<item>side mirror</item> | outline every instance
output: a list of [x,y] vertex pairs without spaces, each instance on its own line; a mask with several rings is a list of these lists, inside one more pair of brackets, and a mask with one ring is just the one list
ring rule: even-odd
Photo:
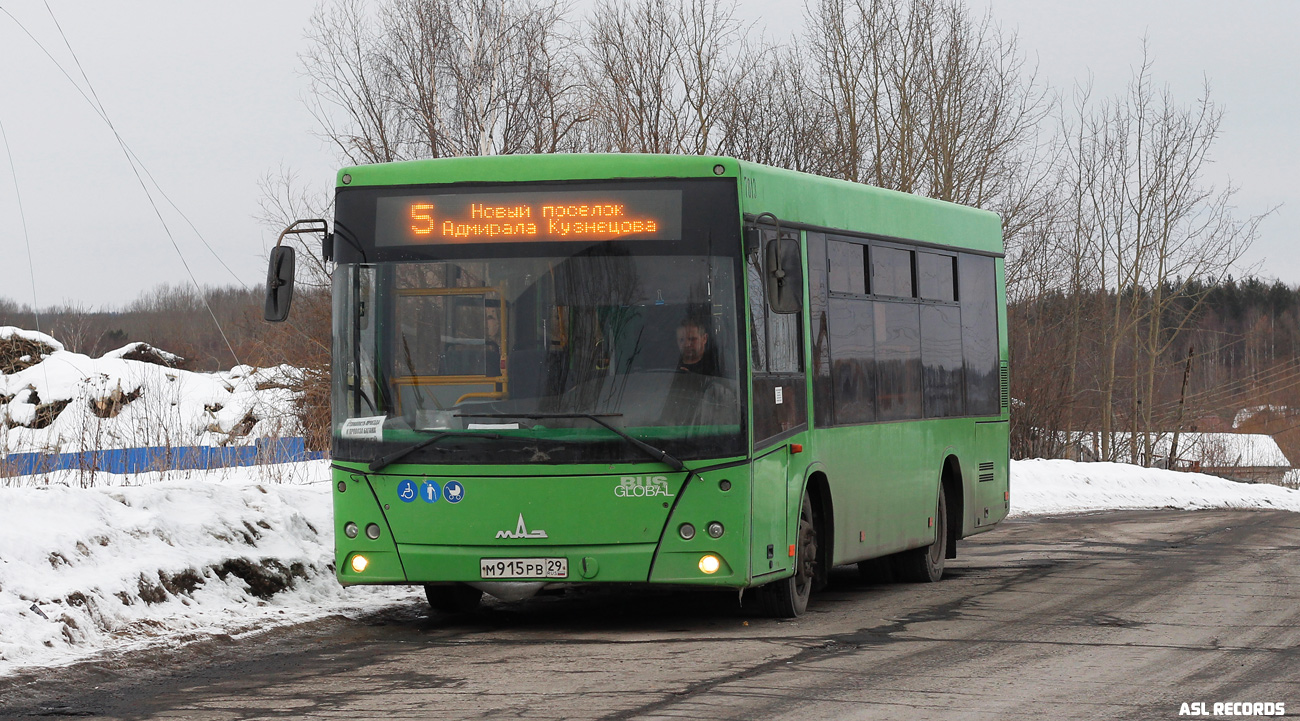
[[799,242],[794,238],[782,237],[766,241],[766,284],[768,303],[772,312],[782,314],[798,313],[802,308],[803,278]]
[[287,319],[291,305],[296,264],[295,250],[287,246],[277,246],[271,250],[264,309],[264,319],[269,322],[281,322]]

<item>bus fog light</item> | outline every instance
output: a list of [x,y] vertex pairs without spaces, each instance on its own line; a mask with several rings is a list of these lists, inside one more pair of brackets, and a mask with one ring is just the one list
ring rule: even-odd
[[355,572],[360,573],[364,571],[368,565],[368,560],[365,556],[357,555],[351,559],[351,567]]
[[380,528],[377,524],[371,523],[365,528],[366,536],[372,540],[377,540],[380,536]]
[[709,536],[715,539],[720,538],[724,533],[724,526],[719,522],[715,521],[709,523],[706,529]]
[[706,574],[711,574],[715,573],[719,570],[721,563],[718,557],[710,554],[703,556],[700,560],[698,565],[700,570]]
[[693,525],[689,523],[683,523],[679,528],[679,534],[681,538],[688,541],[694,538],[696,531]]
[[347,486],[345,481],[339,481],[337,485],[338,491],[341,493],[346,492]]
[[359,532],[358,525],[354,522],[347,522],[344,527],[344,534],[349,538],[356,538]]

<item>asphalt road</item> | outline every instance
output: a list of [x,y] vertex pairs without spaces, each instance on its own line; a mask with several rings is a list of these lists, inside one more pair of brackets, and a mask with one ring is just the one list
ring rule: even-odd
[[804,617],[790,621],[765,620],[736,605],[736,594],[637,593],[618,590],[534,599],[516,606],[494,604],[470,616],[430,619],[422,606],[404,607],[361,621],[333,619],[238,640],[218,639],[177,649],[124,656],[0,682],[0,718],[80,717],[122,719],[429,719],[433,718],[758,719],[1177,719],[1182,703],[1284,703],[1288,717],[1300,716],[1300,515],[1282,512],[1165,511],[1117,513],[1007,522],[995,532],[964,542],[941,584],[916,585],[862,581],[852,568],[839,569]]

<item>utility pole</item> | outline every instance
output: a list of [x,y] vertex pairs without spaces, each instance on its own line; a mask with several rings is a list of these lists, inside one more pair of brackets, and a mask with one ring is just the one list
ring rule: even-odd
[[1172,439],[1168,458],[1165,467],[1172,470],[1176,459],[1179,436],[1181,430],[1185,404],[1186,394],[1194,351],[1194,346],[1189,345],[1189,349],[1181,388],[1174,434]]

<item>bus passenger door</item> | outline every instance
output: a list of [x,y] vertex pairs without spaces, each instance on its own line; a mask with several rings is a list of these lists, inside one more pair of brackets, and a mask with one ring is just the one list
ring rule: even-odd
[[746,237],[746,271],[750,315],[752,436],[755,461],[751,469],[752,499],[751,578],[790,568],[791,561],[786,547],[788,519],[793,512],[789,476],[789,444],[792,438],[807,428],[801,323],[802,307],[792,312],[776,312],[771,301],[773,271],[781,270],[787,286],[780,291],[802,298],[803,272],[797,232],[784,231],[778,245],[775,228],[749,228]]

